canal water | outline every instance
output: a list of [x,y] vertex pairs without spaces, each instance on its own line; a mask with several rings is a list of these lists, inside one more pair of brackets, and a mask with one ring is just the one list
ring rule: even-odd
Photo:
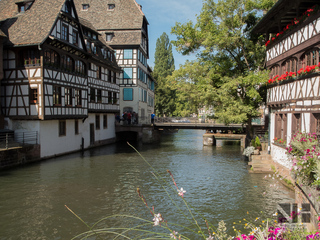
[[[153,169],[129,146],[125,143],[119,143],[90,150],[83,153],[77,153],[48,160],[28,166],[0,172],[0,239],[23,239],[42,240],[69,239],[89,229],[64,206],[66,205],[87,223],[91,225],[101,219],[115,214],[130,215],[152,221],[153,217],[137,193],[138,187],[150,207],[154,206],[156,213],[161,213],[166,221],[192,228],[192,223],[184,218],[183,213],[190,219],[190,215],[183,201],[179,196],[167,170],[171,171],[178,187],[186,190],[184,198],[194,209],[195,217],[200,225],[205,229],[205,224],[201,216],[205,217],[208,221],[217,226],[219,221],[224,220],[232,233],[232,224],[246,219],[252,220],[258,217],[266,216],[271,217],[276,210],[277,202],[293,202],[294,194],[271,177],[265,178],[265,174],[249,174],[247,168],[247,162],[242,158],[239,144],[223,142],[213,147],[203,146],[202,139],[204,131],[192,130],[180,130],[179,133],[163,135],[160,143],[153,145],[141,145],[137,143],[132,143],[145,159],[152,165]],[[142,222],[131,218],[119,217],[113,217],[102,222],[98,227],[111,228],[122,228],[134,226]],[[200,239],[181,227],[175,226],[173,230],[183,233],[193,239]],[[158,172],[170,186],[163,186],[161,181],[155,178]],[[148,230],[156,231],[160,228],[149,226]],[[114,239],[109,236],[102,239]],[[173,199],[177,205],[172,203]]]

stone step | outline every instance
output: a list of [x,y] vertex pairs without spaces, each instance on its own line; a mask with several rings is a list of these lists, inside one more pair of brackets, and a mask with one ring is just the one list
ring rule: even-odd
[[250,163],[254,164],[258,164],[262,163],[267,164],[272,164],[272,161],[268,160],[254,160],[250,162]]
[[253,168],[271,168],[271,165],[261,164],[255,164],[251,165]]
[[271,155],[252,155],[252,159],[267,159],[272,160],[272,159]]
[[272,170],[271,166],[259,165],[261,166],[252,166],[252,169],[255,170],[259,170],[263,169],[264,170],[268,170],[272,171]]

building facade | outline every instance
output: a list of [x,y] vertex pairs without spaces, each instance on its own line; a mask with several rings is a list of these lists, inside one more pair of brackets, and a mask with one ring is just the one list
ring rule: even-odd
[[134,0],[105,0],[99,1],[79,0],[75,0],[76,7],[78,11],[79,16],[91,22],[105,40],[116,52],[116,61],[123,71],[120,76],[120,108],[121,114],[124,112],[138,113],[138,123],[151,123],[150,115],[154,110],[154,96],[155,82],[151,75],[151,70],[147,62],[149,55],[148,32],[148,22],[145,15],[142,11],[142,7]]
[[121,69],[117,65],[113,51],[101,38],[100,34],[89,24],[79,19],[73,0],[34,0],[17,2],[12,0],[1,0],[0,5],[0,29],[9,37],[4,41],[3,62],[3,69],[4,75],[1,86],[1,97],[2,115],[5,120],[5,128],[13,130],[17,133],[22,132],[36,132],[40,146],[40,157],[43,158],[70,152],[113,141],[115,140],[115,114],[119,114],[119,81]]
[[273,159],[287,168],[292,168],[286,156],[286,148],[278,145],[279,139],[287,145],[289,144],[292,137],[297,131],[315,133],[320,137],[320,74],[319,70],[320,64],[320,21],[319,2],[315,0],[306,1],[306,0],[295,1],[285,0],[279,0],[254,28],[253,32],[258,33],[264,33],[266,37],[266,66],[270,71],[270,79],[266,80],[268,88],[267,93],[267,104],[270,114],[269,134],[271,142],[271,152]]

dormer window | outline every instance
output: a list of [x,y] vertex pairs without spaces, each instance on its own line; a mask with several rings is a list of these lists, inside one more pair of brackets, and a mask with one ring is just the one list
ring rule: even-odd
[[18,11],[19,13],[23,13],[28,10],[29,10],[34,1],[21,1],[23,2],[19,2],[15,3],[18,5]]
[[115,6],[115,4],[108,4],[108,10],[114,10]]
[[90,7],[89,4],[82,4],[82,9],[83,11],[87,11],[89,8]]
[[113,33],[106,33],[106,41],[108,42],[112,41],[112,39],[114,35]]

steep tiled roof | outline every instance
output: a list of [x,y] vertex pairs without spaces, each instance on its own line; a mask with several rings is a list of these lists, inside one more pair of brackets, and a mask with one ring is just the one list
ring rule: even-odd
[[6,36],[0,29],[0,37],[6,37]]
[[[3,32],[8,36],[10,40],[5,44],[20,45],[28,45],[39,44],[43,42],[49,34],[52,27],[65,1],[66,0],[35,0],[31,8],[23,13],[18,13],[18,8],[16,4],[17,0],[0,0],[0,17],[3,21],[0,25]],[[9,19],[4,20],[3,16],[10,17]],[[14,13],[13,9],[16,9]]]
[[87,20],[80,17],[79,16],[79,20],[82,26],[84,26],[86,28],[90,29],[90,30],[95,32],[98,36],[98,39],[100,42],[111,50],[113,51],[113,50],[103,38],[101,35],[93,25],[92,23]]
[[114,36],[111,42],[108,43],[111,45],[140,45],[141,41],[141,31],[139,30],[132,30],[128,31],[114,31]]
[[[77,10],[79,16],[88,20],[94,24],[94,25],[99,31],[104,30],[134,29],[141,29],[142,27],[144,15],[140,7],[135,0],[74,0]],[[82,4],[89,4],[89,8],[86,10],[82,10]],[[114,4],[115,8],[111,10],[108,9],[108,4]]]

